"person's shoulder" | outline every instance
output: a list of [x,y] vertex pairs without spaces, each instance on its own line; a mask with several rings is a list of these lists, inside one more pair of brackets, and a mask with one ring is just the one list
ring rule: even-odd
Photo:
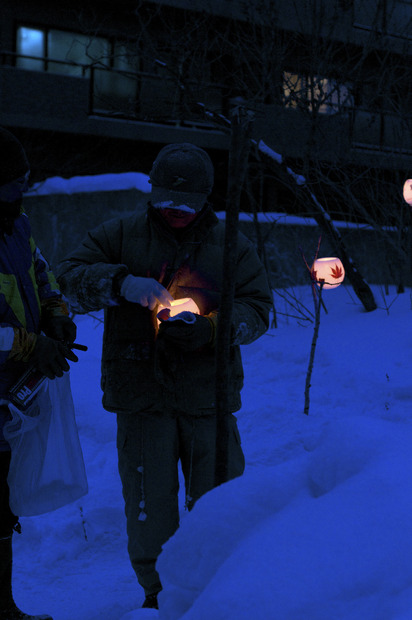
[[26,213],[22,212],[16,219],[14,223],[14,227],[20,234],[24,234],[30,236],[31,234],[31,227],[29,219]]
[[[226,218],[212,211],[208,218],[208,222],[209,228],[211,232],[212,237],[217,243],[222,244],[225,238],[226,222]],[[245,250],[252,246],[253,248],[253,244],[249,238],[243,233],[238,229],[237,232],[237,240],[238,246],[241,251]]]
[[[244,247],[246,248],[254,244],[252,242],[238,227],[237,232],[237,242],[240,247]],[[219,236],[224,238],[226,225],[225,224],[225,220],[216,217],[217,222],[214,228],[215,234]]]
[[94,232],[103,231],[108,235],[115,234],[118,232],[130,230],[140,226],[142,222],[146,219],[146,212],[137,212],[135,213],[131,213],[125,214],[121,216],[109,219],[103,222],[94,229]]
[[139,211],[123,216],[119,218],[119,226],[122,230],[123,234],[127,235],[138,236],[144,235],[146,230],[147,220],[147,210]]

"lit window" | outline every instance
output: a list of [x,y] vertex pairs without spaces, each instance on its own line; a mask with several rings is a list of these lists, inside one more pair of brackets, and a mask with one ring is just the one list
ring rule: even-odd
[[45,34],[42,30],[24,27],[19,27],[17,31],[17,53],[20,55],[17,60],[17,66],[29,70],[44,70],[44,60],[35,60],[35,58],[39,58],[43,59],[45,55]]
[[138,81],[136,75],[138,68],[138,58],[134,53],[129,51],[126,46],[120,43],[115,43],[112,59],[112,65],[114,70],[108,70],[104,68],[95,67],[94,74],[94,90],[97,98],[96,100],[97,104],[107,109],[119,107],[120,102],[132,102],[132,109],[134,110],[137,95]]
[[353,106],[353,98],[350,92],[348,85],[338,83],[335,79],[321,78],[317,76],[313,76],[309,78],[285,71],[283,74],[283,99],[285,107],[305,109],[311,111],[316,111],[322,114],[335,114]]
[[120,43],[114,43],[109,39],[104,37],[83,35],[78,33],[53,29],[38,29],[22,26],[17,29],[16,47],[17,53],[16,65],[27,70],[45,71],[53,73],[90,78],[93,83],[93,90],[94,96],[100,107],[106,108],[118,105],[119,101],[135,102],[138,83],[136,77],[138,69],[138,57],[124,45]]
[[71,32],[67,32],[56,30],[50,30],[48,33],[48,57],[53,60],[62,62],[49,62],[48,67],[50,71],[72,75],[83,75],[83,70],[82,65],[89,65],[92,63],[98,63],[102,65],[109,64],[110,49],[108,40],[101,37],[95,37],[91,38],[87,36]]
[[295,74],[285,71],[283,74],[283,93],[284,103],[286,107],[297,108],[299,101],[301,101],[303,93],[305,92],[304,81],[299,75]]
[[[102,37],[90,37],[72,32],[68,32],[51,29],[38,29],[27,27],[18,27],[17,32],[16,48],[18,56],[17,61],[17,66],[31,70],[44,70],[71,75],[84,75],[85,68],[90,65],[108,66],[110,62],[110,41]],[[43,59],[37,61],[35,58]]]

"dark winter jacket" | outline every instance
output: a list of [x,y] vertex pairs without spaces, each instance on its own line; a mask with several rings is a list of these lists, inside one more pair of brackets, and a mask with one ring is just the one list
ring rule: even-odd
[[[19,342],[24,341],[24,333],[39,333],[49,314],[60,313],[61,295],[54,277],[31,235],[31,227],[26,214],[22,214],[15,220],[12,235],[0,234],[0,399],[4,399],[9,389],[28,368],[27,362],[10,360],[9,356],[12,348],[16,358],[19,357],[18,342],[16,346],[15,329],[19,332]],[[2,429],[10,416],[6,407],[0,407],[0,451],[9,450],[9,446],[4,439]]]
[[[3,337],[11,333],[11,328],[22,328],[28,332],[40,333],[41,327],[49,302],[61,299],[61,294],[54,276],[32,238],[30,224],[26,215],[22,214],[15,221],[12,235],[0,235],[0,323]],[[27,364],[16,363],[8,360],[10,348],[2,345],[0,352],[0,398],[4,397],[9,387],[23,371],[27,369]]]
[[[215,405],[215,350],[210,346],[191,352],[172,349],[159,351],[156,346],[157,324],[156,312],[116,296],[116,280],[128,274],[154,278],[167,288],[174,298],[192,297],[196,302],[201,314],[213,316],[218,312],[222,283],[222,264],[224,244],[224,227],[209,206],[188,228],[179,232],[179,239],[154,209],[128,217],[109,221],[89,233],[83,244],[60,264],[56,274],[60,287],[75,311],[82,313],[104,308],[105,312],[102,363],[103,406],[109,411],[128,412],[159,410],[174,410],[196,415],[213,412]],[[239,345],[252,342],[268,330],[271,295],[264,269],[258,258],[253,246],[243,235],[239,234],[237,251],[238,255],[235,277],[235,297],[232,321],[232,341],[229,372],[230,382],[229,408],[234,411],[240,408],[240,393],[243,383],[243,371]]]

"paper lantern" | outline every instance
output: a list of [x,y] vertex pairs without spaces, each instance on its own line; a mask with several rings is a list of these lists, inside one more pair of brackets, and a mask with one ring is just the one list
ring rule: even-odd
[[340,259],[335,257],[329,257],[325,258],[319,258],[314,261],[311,269],[311,273],[314,281],[319,285],[322,281],[324,282],[323,289],[331,289],[337,287],[343,282],[345,275],[345,271],[342,263]]
[[403,195],[405,202],[411,206],[412,206],[412,179],[409,179],[405,181],[403,188]]
[[168,318],[172,317],[182,312],[186,311],[191,312],[196,314],[200,314],[200,310],[195,302],[192,298],[184,298],[180,299],[174,300],[171,303],[171,307],[169,308],[159,304],[157,315],[164,311],[171,311],[169,312],[165,313]]

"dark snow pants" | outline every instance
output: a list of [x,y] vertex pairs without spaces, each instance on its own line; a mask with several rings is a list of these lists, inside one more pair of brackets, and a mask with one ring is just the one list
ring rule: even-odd
[[[163,545],[179,527],[178,482],[178,463],[180,459],[186,487],[187,508],[192,508],[196,500],[215,486],[216,417],[212,415],[200,417],[160,413],[117,414],[118,427],[117,442],[120,474],[125,502],[125,510],[127,521],[128,549],[131,562],[140,583],[147,595],[158,592],[162,589],[160,578],[155,566]],[[235,416],[229,414],[228,480],[243,474],[245,463]]]

